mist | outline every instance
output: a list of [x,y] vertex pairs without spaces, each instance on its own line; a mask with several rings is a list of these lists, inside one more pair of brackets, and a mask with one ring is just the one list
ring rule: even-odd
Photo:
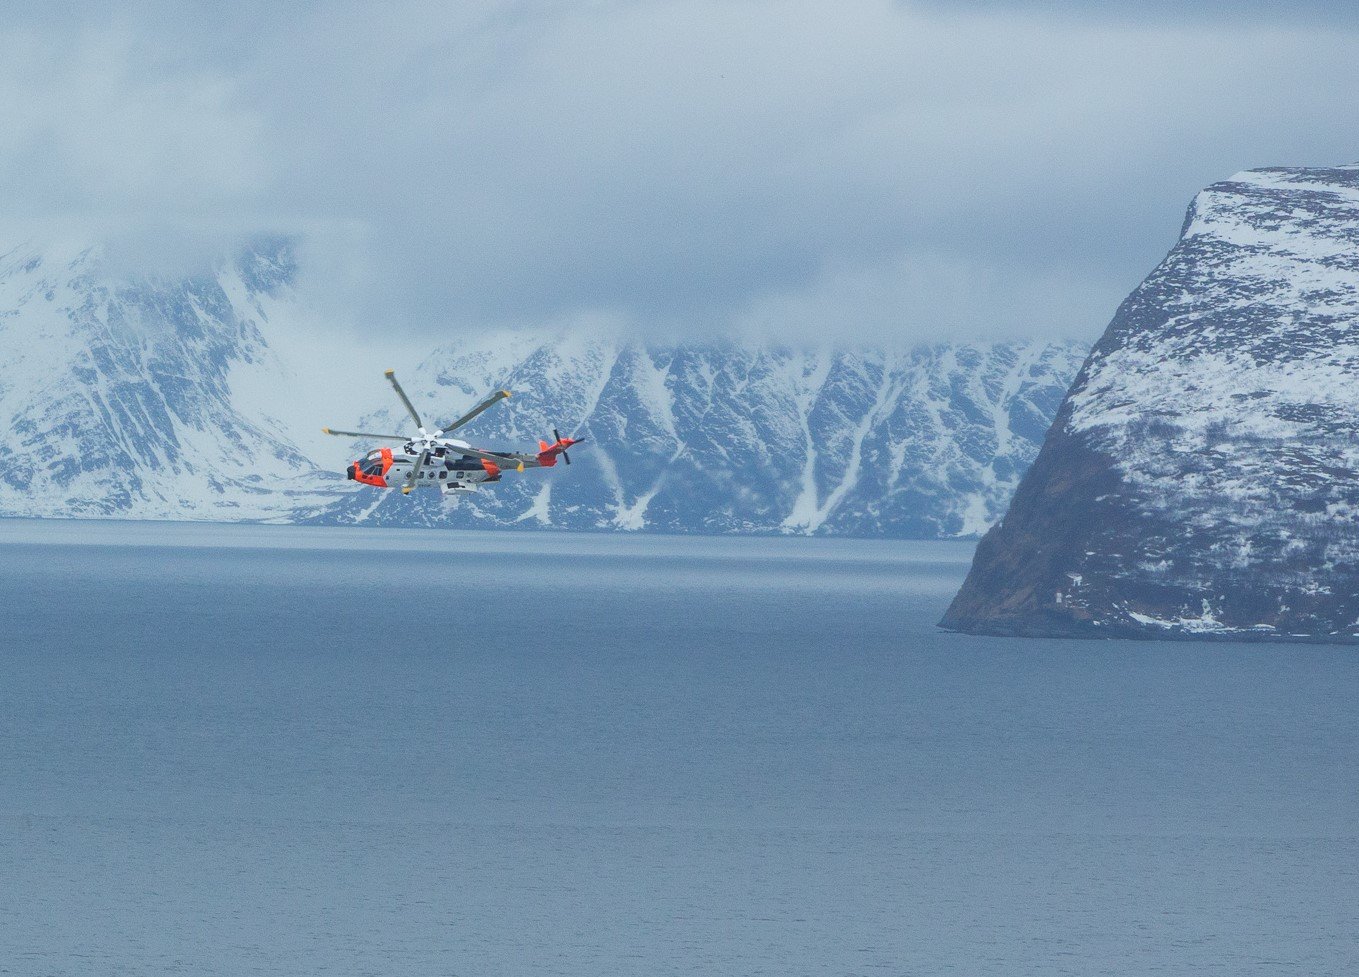
[[305,295],[329,329],[384,333],[414,345],[468,330],[599,319],[651,336],[748,333],[897,342],[926,337],[1097,336],[1120,300],[1173,244],[1185,207],[1198,188],[1251,166],[1343,163],[1358,156],[1359,107],[1335,78],[1349,77],[1359,59],[1356,19],[1315,3],[1289,23],[1258,6],[1209,5],[1192,17],[1159,2],[1138,5],[1139,16],[1110,17],[1073,3],[750,2],[434,3],[272,5],[88,4],[73,12],[25,11],[0,41],[0,207],[6,240],[62,233],[106,241],[124,268],[195,268],[261,231],[297,235]]

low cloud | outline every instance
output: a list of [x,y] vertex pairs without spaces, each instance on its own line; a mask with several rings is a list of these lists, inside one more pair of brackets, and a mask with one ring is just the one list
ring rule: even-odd
[[123,241],[122,253],[167,262],[260,230],[302,233],[305,284],[337,328],[397,330],[404,338],[597,315],[660,333],[757,329],[881,340],[928,336],[1097,334],[1123,296],[1172,245],[1186,202],[1199,187],[1248,166],[1353,160],[1359,107],[1335,81],[1359,62],[1359,38],[1309,16],[1289,25],[1250,11],[1203,21],[1144,4],[1145,16],[1098,20],[1070,4],[845,2],[618,2],[586,3],[196,4],[89,5],[81,15],[29,13],[0,42],[0,206],[14,223],[85,226]]
[[793,288],[756,297],[734,317],[739,334],[810,343],[829,335],[836,337],[877,337],[906,342],[934,342],[956,337],[991,340],[1019,337],[1087,338],[1093,324],[1109,319],[1106,296],[1122,287],[1122,282],[1102,282],[1054,268],[1036,268],[961,255],[926,252],[899,255],[878,264],[849,266],[829,271]]

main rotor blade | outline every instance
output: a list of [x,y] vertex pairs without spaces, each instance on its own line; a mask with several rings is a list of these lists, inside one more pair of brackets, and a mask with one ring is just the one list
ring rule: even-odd
[[464,425],[501,400],[511,396],[511,392],[507,390],[500,390],[467,413],[450,424],[440,428],[445,433],[453,431]]
[[371,438],[392,440],[399,441],[407,441],[410,437],[403,435],[381,434],[362,432],[340,431],[334,430],[327,427],[322,429],[323,433],[336,436]]
[[415,486],[430,452],[427,448],[418,455],[410,473],[407,477],[407,482],[402,489],[402,494],[409,494]]
[[394,371],[389,369],[385,371],[385,376],[390,382],[398,396],[414,420],[417,428],[423,432],[424,428],[423,422],[394,375]]

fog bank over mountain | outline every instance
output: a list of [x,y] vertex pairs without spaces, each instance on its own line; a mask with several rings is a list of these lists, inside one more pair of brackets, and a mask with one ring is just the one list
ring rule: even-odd
[[447,5],[401,0],[384,5],[157,2],[19,6],[0,40],[0,212],[12,224],[75,226],[92,239],[120,241],[134,268],[220,253],[257,232],[301,234],[308,250],[300,283],[333,330],[441,340],[451,334],[597,318],[624,323],[644,338],[737,333],[753,325],[789,338],[827,334],[881,345],[935,339],[1092,338],[1115,304],[1174,242],[1168,230],[1197,188],[1258,159],[1352,160],[1359,106],[1334,79],[1348,77],[1359,56],[1353,16],[1312,2],[1284,24],[1261,4],[1209,5],[1196,15],[1149,2],[1121,5],[1117,16],[1066,3],[715,2],[531,3],[513,0]]

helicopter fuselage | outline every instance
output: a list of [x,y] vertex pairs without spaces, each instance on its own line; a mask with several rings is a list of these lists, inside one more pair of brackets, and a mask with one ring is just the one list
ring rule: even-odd
[[[465,442],[448,439],[414,439],[398,449],[376,448],[350,465],[347,470],[348,478],[373,487],[398,488],[410,484],[410,474],[422,452],[428,449],[429,457],[411,488],[437,488],[446,493],[454,491],[474,491],[480,483],[500,480],[500,467],[490,462],[463,454],[458,449],[468,447]],[[507,459],[506,465],[513,466],[517,462]]]
[[500,390],[480,403],[461,417],[430,434],[416,409],[396,379],[393,370],[387,370],[385,375],[415,424],[419,435],[409,438],[391,434],[323,429],[323,433],[340,437],[385,439],[404,442],[401,449],[375,448],[347,467],[347,478],[373,487],[400,488],[404,494],[421,487],[438,488],[446,497],[455,492],[474,491],[481,483],[499,481],[506,467],[522,473],[526,468],[554,467],[559,456],[570,465],[567,449],[583,439],[564,438],[553,428],[554,444],[540,441],[537,454],[476,449],[466,442],[443,435],[461,427],[492,406],[511,395],[508,390]]

